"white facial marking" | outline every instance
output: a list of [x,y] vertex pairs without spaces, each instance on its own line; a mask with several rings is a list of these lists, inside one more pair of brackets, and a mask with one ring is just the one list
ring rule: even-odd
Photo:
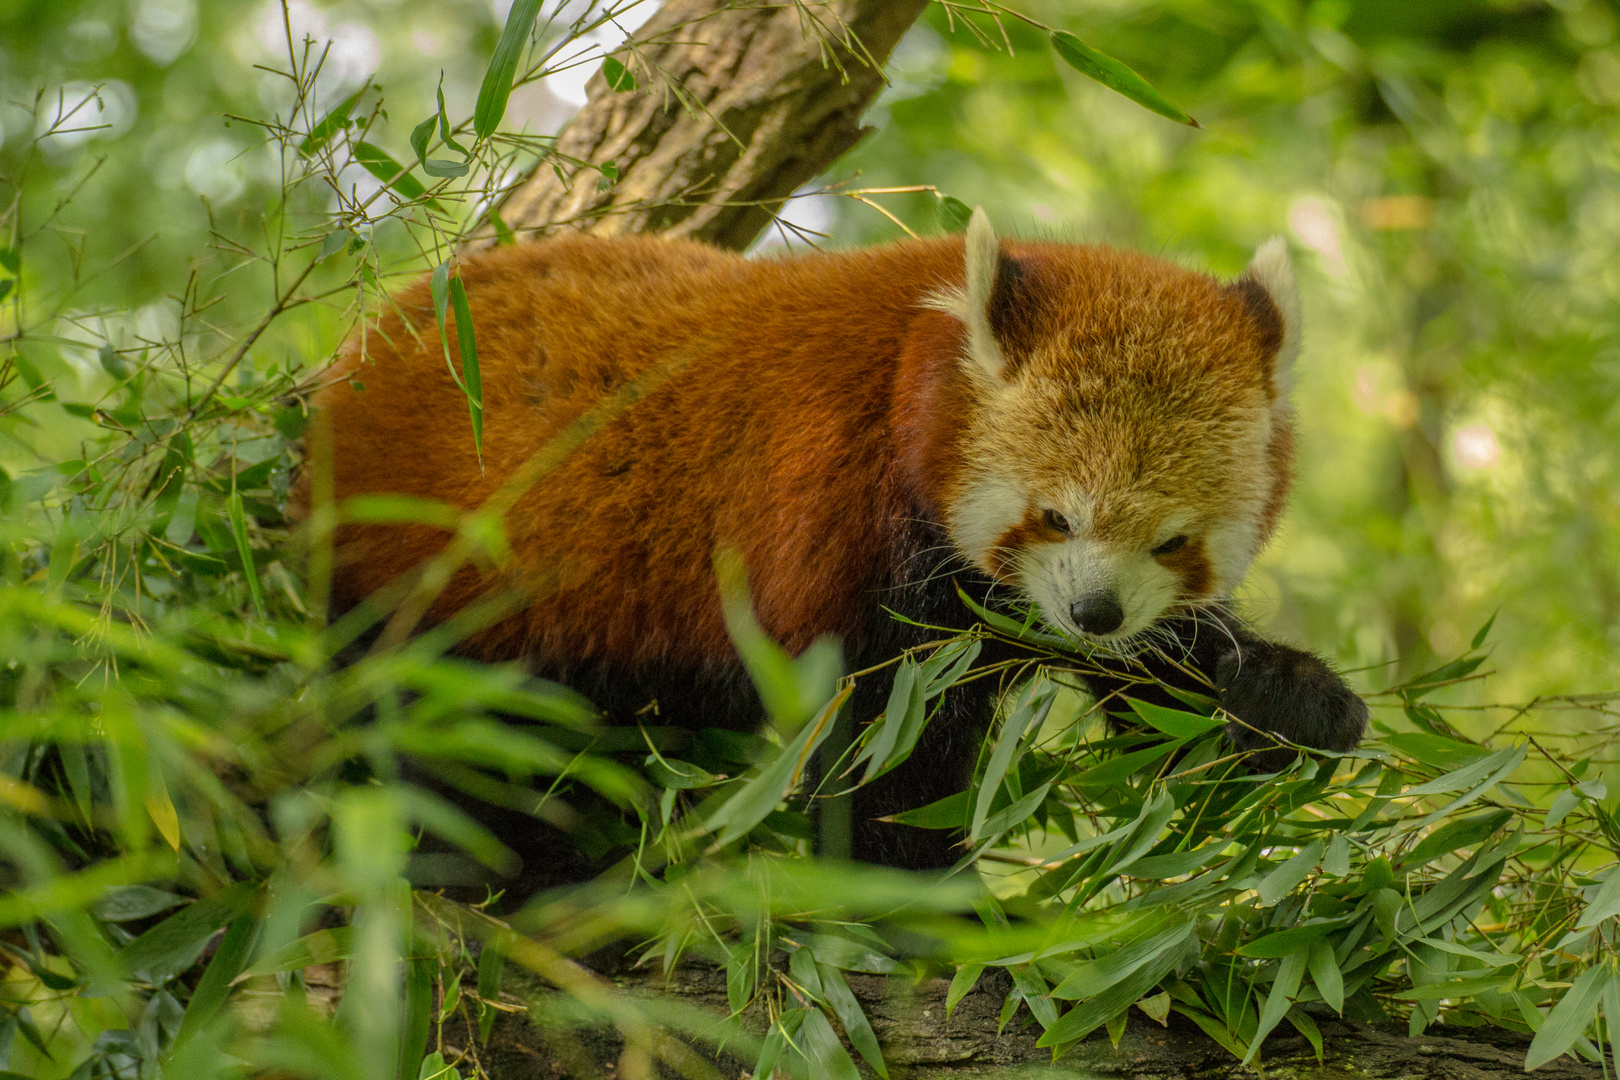
[[995,561],[991,558],[994,546],[1007,532],[1023,520],[1028,504],[1027,494],[1014,479],[982,472],[968,481],[955,505],[947,526],[954,546],[987,573],[995,573]]

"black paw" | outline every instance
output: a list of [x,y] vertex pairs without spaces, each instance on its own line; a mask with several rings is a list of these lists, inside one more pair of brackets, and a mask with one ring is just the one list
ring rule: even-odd
[[1356,748],[1363,736],[1369,713],[1364,703],[1327,664],[1314,655],[1279,644],[1253,640],[1229,651],[1217,662],[1216,681],[1220,702],[1235,721],[1227,725],[1227,734],[1238,749],[1259,751],[1249,761],[1261,771],[1275,771],[1286,766],[1296,753],[1266,736],[1268,732],[1305,747],[1341,752]]

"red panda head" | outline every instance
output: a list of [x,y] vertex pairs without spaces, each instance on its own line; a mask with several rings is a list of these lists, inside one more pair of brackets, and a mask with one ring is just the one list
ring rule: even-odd
[[1286,395],[1288,368],[1298,348],[1298,302],[1286,248],[1280,237],[1262,246],[1244,276],[1228,284],[1141,254],[1057,244],[1000,244],[982,210],[974,213],[965,238],[965,285],[936,295],[930,305],[958,318],[966,329],[958,365],[967,422],[955,435],[951,470],[938,499],[951,539],[960,553],[1037,604],[1044,620],[1062,630],[1113,643],[1137,635],[1170,610],[1231,593],[1274,528],[1289,482],[1292,435]]

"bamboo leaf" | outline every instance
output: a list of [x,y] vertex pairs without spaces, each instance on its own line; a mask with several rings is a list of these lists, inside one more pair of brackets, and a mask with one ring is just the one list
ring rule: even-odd
[[873,1069],[886,1080],[888,1072],[877,1038],[863,1010],[851,991],[842,973],[835,967],[825,964],[818,964],[823,997],[843,1026],[851,1044]]
[[520,60],[528,42],[541,5],[539,0],[515,0],[512,6],[481,84],[474,111],[474,132],[479,139],[486,139],[495,132],[504,116]]
[[705,823],[706,830],[717,833],[713,846],[721,847],[744,835],[761,822],[802,778],[803,771],[815,751],[831,731],[836,714],[853,689],[846,688],[825,705],[818,716],[802,728],[793,742],[779,751],[775,758],[753,775],[743,779],[733,794],[711,813]]
[[153,981],[160,981],[188,968],[215,932],[233,921],[246,910],[257,894],[258,886],[251,882],[236,882],[213,896],[194,902],[143,933],[125,946],[118,956],[126,971],[146,973]]
[[624,63],[610,56],[604,59],[603,68],[603,76],[609,88],[617,92],[628,92],[637,89],[637,81],[634,75]]
[[[236,548],[255,609],[262,620],[266,615],[263,595],[247,533],[244,510],[240,492],[232,490],[227,505],[228,516]],[[171,824],[178,839],[178,824],[177,819]],[[173,815],[172,803],[168,808],[168,814]],[[159,822],[160,831],[166,822]],[[166,792],[162,800],[167,801]],[[174,846],[178,849],[178,843],[174,842]],[[149,789],[149,801],[152,796]]]
[[338,132],[346,129],[350,125],[349,116],[366,88],[362,87],[336,105],[312,127],[310,131],[298,145],[298,153],[304,157],[308,157],[327,144]]
[[1567,1052],[1580,1039],[1594,1020],[1605,991],[1617,979],[1614,970],[1610,965],[1597,965],[1582,972],[1546,1017],[1527,1051],[1524,1068],[1528,1071],[1547,1063]]
[[1287,1014],[1297,996],[1308,961],[1311,946],[1304,946],[1291,953],[1280,961],[1276,977],[1262,1007],[1256,1032],[1249,1042],[1249,1049],[1241,1064],[1248,1065],[1266,1037]]
[[985,963],[969,962],[959,966],[952,979],[947,993],[946,1004],[947,1019],[956,1005],[975,987],[985,968]]
[[1199,127],[1196,121],[1166,99],[1136,72],[1122,62],[1087,45],[1071,32],[1053,31],[1050,39],[1058,55],[1074,69],[1153,112],[1182,124]]
[[1259,884],[1258,891],[1261,904],[1271,907],[1293,891],[1317,865],[1320,860],[1325,846],[1321,840],[1311,843],[1266,875]]
[[258,932],[259,920],[252,916],[242,916],[230,923],[220,944],[204,971],[191,995],[174,1043],[178,1047],[207,1024],[227,1001],[234,981],[248,961]]
[[475,338],[474,325],[464,286],[459,276],[450,280],[448,284],[449,300],[455,315],[457,342],[462,371],[464,392],[468,401],[476,451],[481,459],[484,413],[481,378]]
[[1344,999],[1343,977],[1332,944],[1325,940],[1317,940],[1311,944],[1308,955],[1308,965],[1312,980],[1325,1003],[1342,1015]]
[[1134,699],[1126,699],[1130,707],[1149,726],[1174,738],[1192,738],[1223,727],[1221,720],[1184,711],[1171,709]]
[[1197,958],[1192,923],[1188,922],[1156,935],[1149,955],[1094,996],[1067,1012],[1040,1037],[1036,1046],[1060,1046],[1078,1041],[1116,1014],[1126,1009],[1149,992],[1182,963]]

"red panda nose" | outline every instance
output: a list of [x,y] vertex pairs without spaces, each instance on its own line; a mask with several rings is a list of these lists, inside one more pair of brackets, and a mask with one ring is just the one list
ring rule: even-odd
[[1124,621],[1124,613],[1118,598],[1111,590],[1097,590],[1082,597],[1071,604],[1071,617],[1076,626],[1085,633],[1101,635],[1111,633],[1118,629]]

